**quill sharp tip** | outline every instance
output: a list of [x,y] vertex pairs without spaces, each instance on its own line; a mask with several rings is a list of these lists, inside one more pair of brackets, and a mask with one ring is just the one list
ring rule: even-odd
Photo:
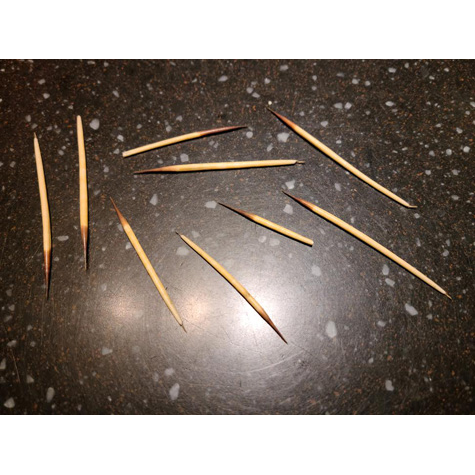
[[112,198],[112,197],[109,196],[110,199],[113,205],[115,210],[119,215],[120,218],[120,211],[119,211],[117,206]]
[[284,343],[288,344],[287,340],[285,339],[278,329],[274,327],[274,329],[276,332],[284,342]]

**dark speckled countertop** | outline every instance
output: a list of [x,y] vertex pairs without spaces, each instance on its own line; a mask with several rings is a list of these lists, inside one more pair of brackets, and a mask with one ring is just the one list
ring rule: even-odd
[[[473,197],[474,185],[475,62],[468,61],[1,61],[0,66],[0,175],[1,179],[0,278],[0,414],[72,413],[167,414],[474,413],[474,365]],[[454,297],[452,302],[375,251],[287,198],[281,189],[314,202],[381,242],[444,287]],[[348,173],[288,129],[265,109],[271,101],[273,108],[295,121],[361,170],[417,207],[415,211],[403,208]],[[274,158],[306,160],[303,166],[174,175],[132,175],[133,170],[177,163]],[[39,136],[47,181],[53,233],[53,257],[50,300],[44,300],[40,206],[33,149],[33,131]],[[85,128],[90,200],[90,269],[83,271],[78,208],[78,160],[75,129],[76,114],[81,114]],[[108,196],[112,196],[137,235],[186,323],[187,335],[172,318],[121,229]],[[176,230],[190,237],[232,272],[264,307],[290,344],[286,346],[236,291],[177,237]],[[123,150],[189,132],[229,125],[245,125],[249,128],[176,145],[124,159]],[[219,201],[251,211],[315,239],[312,249],[276,234],[214,204]]]

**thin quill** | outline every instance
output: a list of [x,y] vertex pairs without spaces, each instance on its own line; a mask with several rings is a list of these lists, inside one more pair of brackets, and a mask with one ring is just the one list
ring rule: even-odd
[[346,231],[387,257],[395,262],[439,292],[451,299],[447,292],[434,282],[411,265],[383,246],[368,236],[342,220],[328,212],[309,202],[284,192],[285,194],[313,212]]
[[220,205],[229,209],[235,212],[256,223],[283,235],[313,247],[313,240],[312,240],[301,235],[284,227],[259,216],[249,212],[239,209],[230,206],[219,202]]
[[305,163],[303,161],[295,160],[265,160],[261,161],[250,161],[228,162],[213,162],[193,164],[178,165],[168,166],[152,169],[136,171],[134,174],[156,173],[166,173],[189,172],[201,171],[220,170],[237,169],[252,168],[265,167],[286,166]]
[[416,206],[412,206],[407,202],[370,178],[349,163],[324,144],[296,124],[280,114],[268,108],[269,111],[277,117],[296,133],[302,137],[347,170],[380,192],[402,205],[408,208],[417,208]]
[[86,270],[87,268],[87,257],[88,235],[88,201],[87,178],[86,159],[84,139],[83,129],[81,117],[77,115],[77,136],[78,142],[79,164],[79,177],[80,199],[80,224],[84,255],[84,264]]
[[227,132],[244,128],[247,126],[231,126],[229,127],[218,128],[197,132],[195,132],[167,139],[157,142],[139,147],[123,152],[123,157],[127,157],[141,153],[147,151],[154,149],[159,148],[181,142],[191,140],[205,136]]
[[218,262],[192,241],[183,235],[179,234],[182,240],[187,244],[205,260],[219,273],[233,286],[274,330],[286,344],[287,342],[265,311],[261,306],[237,280],[222,266]]
[[129,224],[117,207],[111,197],[110,198],[124,230],[129,240],[134,248],[161,296],[172,314],[181,327],[186,331],[182,320],[168,294],[164,286],[160,280],[133,231]]
[[49,292],[51,261],[51,231],[49,207],[46,184],[41,154],[38,140],[36,134],[34,134],[34,147],[38,181],[41,205],[43,236],[44,266],[46,293],[46,299],[48,298]]

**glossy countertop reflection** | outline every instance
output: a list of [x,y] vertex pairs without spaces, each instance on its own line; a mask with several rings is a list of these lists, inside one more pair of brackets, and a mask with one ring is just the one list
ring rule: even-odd
[[[473,202],[474,63],[468,61],[1,61],[0,66],[1,287],[0,376],[0,414],[231,414],[473,413],[474,367]],[[283,190],[315,203],[371,236],[434,280],[452,295],[452,302],[381,255],[285,196]],[[297,123],[373,179],[416,206],[407,210],[357,179],[291,131],[266,109],[268,105]],[[33,132],[39,137],[48,188],[53,239],[50,299],[44,300],[41,216],[33,148]],[[134,170],[183,163],[250,160],[299,159],[306,164],[287,167],[162,175],[133,175]],[[78,157],[75,127],[76,114],[83,118],[89,179],[89,270],[84,272],[79,223]],[[108,197],[112,197],[131,226],[184,320],[186,334],[169,312],[121,228]],[[263,307],[289,343],[284,342],[230,285],[175,233],[189,237],[232,273]],[[247,125],[244,129],[181,143],[128,158],[121,157],[125,150],[181,134],[230,125]],[[315,240],[311,248],[257,225],[218,204],[222,202],[254,213]]]

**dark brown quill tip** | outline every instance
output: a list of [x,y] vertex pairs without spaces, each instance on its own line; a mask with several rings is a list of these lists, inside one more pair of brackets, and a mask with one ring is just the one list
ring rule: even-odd
[[270,325],[273,329],[279,336],[284,342],[284,343],[288,344],[288,342],[286,340],[277,328],[273,323],[269,323]]
[[155,169],[151,169],[135,171],[134,170],[133,174],[146,174],[155,172],[161,169],[159,168]]
[[87,269],[87,255],[88,235],[88,228],[84,226],[81,226],[81,237],[83,245],[84,257],[84,264],[86,271]]
[[282,191],[283,193],[291,198],[304,206],[306,206],[307,202],[306,201],[296,197],[285,191]]
[[45,294],[45,298],[48,299],[49,295],[50,274],[51,262],[51,250],[44,252],[44,263],[45,283],[45,288],[46,286]]
[[111,201],[118,216],[121,223],[122,224],[125,219],[122,214],[119,210],[114,201],[111,197],[109,197]]
[[291,121],[282,115],[267,107],[267,109],[288,126],[293,129],[295,128],[296,124]]
[[230,206],[220,202],[217,203],[220,204],[220,205],[231,210],[232,211],[237,213],[247,218],[252,219],[255,215],[251,213],[249,213],[243,210],[236,208],[234,208]]
[[228,127],[224,127],[206,130],[205,131],[201,131],[200,134],[202,136],[210,135],[223,133],[231,131],[240,129],[247,128],[247,126],[226,126]]

